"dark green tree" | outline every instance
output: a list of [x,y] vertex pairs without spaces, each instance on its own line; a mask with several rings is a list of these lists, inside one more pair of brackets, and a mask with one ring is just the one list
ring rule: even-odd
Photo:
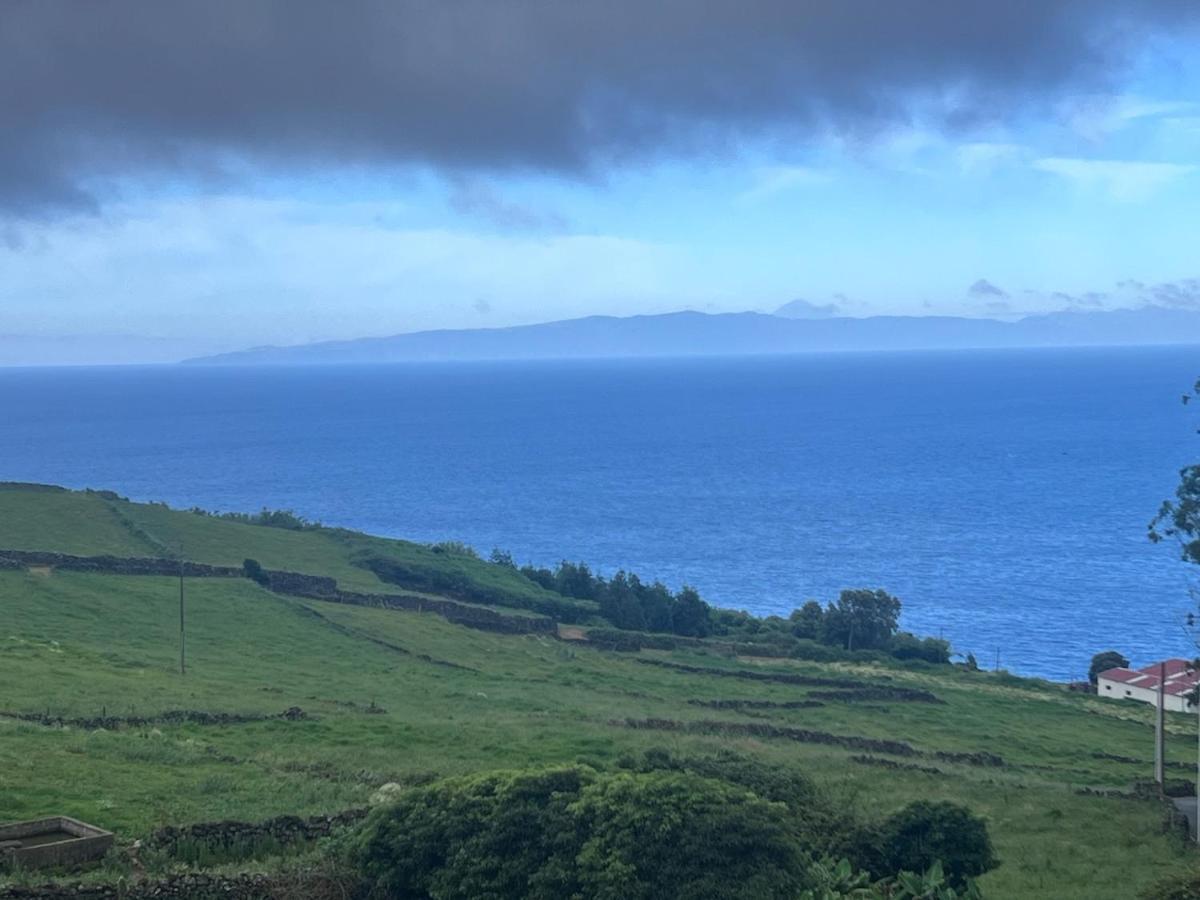
[[793,610],[789,618],[793,635],[799,638],[816,641],[824,641],[825,621],[825,613],[820,604],[814,600],[808,600],[800,608]]
[[884,822],[878,838],[883,863],[878,874],[887,875],[903,870],[924,872],[940,861],[948,883],[955,888],[962,888],[969,878],[977,877],[998,865],[984,821],[965,807],[949,802],[918,801],[908,805]]
[[696,590],[685,585],[676,596],[672,616],[675,633],[686,636],[703,637],[709,635],[711,623],[711,608],[701,598]]
[[489,559],[491,563],[510,569],[517,569],[510,552],[499,548],[494,548],[491,552]]
[[647,586],[643,584],[636,575],[629,575],[630,581],[640,598],[647,629],[658,632],[674,632],[673,613],[673,601],[669,591],[665,585],[657,581]]
[[615,576],[604,585],[599,598],[601,614],[619,629],[644,630],[647,625],[643,611],[642,601],[637,592],[637,587],[624,571],[618,571]]
[[596,599],[596,581],[593,577],[589,567],[585,562],[573,563],[566,561],[562,561],[555,573],[555,589],[565,596],[589,600]]
[[1109,669],[1120,667],[1128,667],[1131,661],[1116,650],[1108,650],[1096,654],[1092,658],[1088,674],[1089,681],[1094,687],[1097,683],[1098,674]]
[[829,605],[825,613],[825,641],[849,649],[886,649],[897,630],[901,607],[901,601],[882,590],[855,589],[842,591],[837,602]]
[[520,573],[534,583],[548,590],[556,591],[556,582],[554,572],[547,568],[543,567],[535,567],[531,564],[527,564],[519,569]]
[[893,636],[889,644],[889,652],[898,659],[917,659],[936,664],[944,664],[950,662],[951,650],[949,642],[943,639],[930,637],[919,638],[908,632],[899,632]]

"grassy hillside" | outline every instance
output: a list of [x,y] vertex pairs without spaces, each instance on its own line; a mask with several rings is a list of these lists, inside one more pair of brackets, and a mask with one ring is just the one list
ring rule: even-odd
[[[918,669],[734,658],[711,651],[608,653],[543,636],[501,636],[452,625],[435,615],[286,599],[243,579],[194,579],[187,583],[189,671],[178,674],[178,586],[174,579],[37,571],[0,571],[0,707],[6,713],[75,717],[151,715],[175,709],[268,716],[298,706],[306,715],[219,725],[154,723],[130,728],[55,727],[0,715],[0,792],[5,820],[64,813],[113,829],[126,841],[166,824],[331,812],[363,805],[383,783],[417,784],[437,775],[581,760],[609,766],[624,754],[659,746],[682,752],[723,747],[802,770],[824,784],[849,808],[891,811],[914,799],[947,799],[966,804],[987,818],[1002,865],[980,881],[988,898],[1130,898],[1142,884],[1185,864],[1192,851],[1162,832],[1162,807],[1152,801],[1080,794],[1082,789],[1126,792],[1149,773],[1151,710],[1077,695],[1044,683],[941,667]],[[326,532],[289,532],[124,503],[95,495],[0,491],[0,545],[84,553],[152,554],[154,542],[184,539],[188,555],[200,561],[236,564],[249,555],[268,565],[330,575],[365,590],[381,586],[352,562],[362,545]],[[1195,725],[1182,717],[1172,723],[1171,757],[1182,765],[1194,759]],[[903,753],[814,741],[813,734],[904,742]],[[831,698],[829,686],[787,683],[795,675],[838,680]],[[882,689],[892,695],[854,699],[849,689]],[[733,677],[746,672],[781,680]]]
[[372,557],[388,560],[415,572],[429,573],[447,582],[471,585],[519,609],[563,602],[563,598],[542,589],[515,572],[471,558],[441,553],[424,545],[370,536],[338,529],[314,528],[299,530],[258,526],[153,504],[132,503],[109,492],[70,491],[44,486],[0,484],[0,549],[52,550],[75,555],[173,556],[181,551],[188,560],[217,565],[240,566],[246,558],[253,558],[269,569],[281,569],[335,578],[342,589],[367,592],[392,591],[364,562]]

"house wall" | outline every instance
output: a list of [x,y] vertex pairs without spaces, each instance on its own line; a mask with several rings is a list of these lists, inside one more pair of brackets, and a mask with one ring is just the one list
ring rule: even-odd
[[[1108,680],[1102,677],[1097,680],[1097,694],[1102,697],[1117,699],[1130,699],[1157,705],[1158,699],[1158,694],[1157,690],[1150,689]],[[1164,698],[1164,706],[1167,710],[1177,712],[1187,712],[1194,711],[1194,707],[1189,705],[1184,697],[1167,694]]]

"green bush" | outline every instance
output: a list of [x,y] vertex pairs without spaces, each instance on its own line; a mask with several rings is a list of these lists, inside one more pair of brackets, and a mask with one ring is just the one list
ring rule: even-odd
[[682,771],[598,773],[583,766],[522,773],[495,773],[446,780],[405,794],[396,805],[375,810],[350,844],[349,861],[361,871],[378,896],[428,896],[452,900],[483,897],[557,898],[575,896],[636,900],[668,896],[684,898],[791,898],[809,885],[808,858],[787,805],[764,800],[741,787]]
[[919,660],[936,664],[946,664],[950,662],[951,650],[949,642],[942,639],[929,637],[920,638],[908,632],[900,632],[892,637],[889,648],[890,655],[902,660]]
[[873,869],[880,877],[904,870],[925,872],[940,862],[948,883],[955,888],[965,888],[968,879],[981,875],[997,865],[985,822],[963,806],[947,802],[918,801],[908,805],[885,821],[876,834],[867,838],[878,848],[879,857]]

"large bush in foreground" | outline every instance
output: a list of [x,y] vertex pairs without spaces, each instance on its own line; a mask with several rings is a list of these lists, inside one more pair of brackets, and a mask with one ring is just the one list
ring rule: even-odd
[[352,844],[349,857],[379,895],[440,898],[524,897],[548,900],[575,896],[629,900],[657,898],[789,898],[808,886],[808,858],[786,805],[767,801],[739,786],[681,771],[598,773],[584,766],[525,773],[496,773],[452,779],[408,792],[396,805],[373,812]]
[[880,856],[876,871],[883,876],[903,870],[924,872],[940,861],[948,884],[961,888],[966,882],[994,868],[997,863],[984,821],[965,808],[954,803],[919,801],[910,804],[886,820],[876,834],[875,841]]
[[858,878],[879,880],[865,896],[905,896],[898,872],[934,872],[955,888],[995,865],[984,823],[964,808],[950,803],[914,803],[878,824],[863,824],[803,774],[730,753],[690,758],[654,750],[622,759],[616,772],[600,772],[583,765],[522,772],[495,772],[444,780],[403,793],[394,805],[376,810],[347,844],[344,861],[363,874],[377,897],[477,898],[629,898],[796,898],[811,890],[825,897],[833,887],[820,860],[845,859]]

